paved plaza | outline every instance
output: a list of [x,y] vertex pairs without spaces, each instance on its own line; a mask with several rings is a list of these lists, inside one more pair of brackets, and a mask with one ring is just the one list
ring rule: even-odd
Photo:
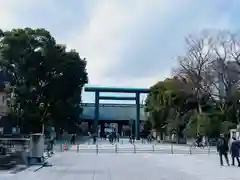
[[0,179],[7,180],[73,180],[77,179],[90,180],[224,180],[222,179],[231,180],[238,180],[240,176],[240,168],[234,167],[220,167],[218,157],[215,155],[210,155],[168,154],[138,153],[140,154],[122,153],[123,154],[105,153],[96,155],[92,153],[78,153],[70,151],[67,152],[57,153],[47,161],[52,164],[52,167],[44,167],[35,172],[34,171],[40,167],[33,166],[21,172],[15,174],[11,174],[8,172],[0,171]]

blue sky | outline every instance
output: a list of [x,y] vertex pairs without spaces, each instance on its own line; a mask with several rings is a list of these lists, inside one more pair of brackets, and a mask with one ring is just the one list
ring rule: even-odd
[[[42,28],[49,30],[56,39],[58,43],[64,43],[70,48],[74,48],[79,52],[82,57],[86,57],[88,63],[87,68],[89,75],[89,85],[113,86],[122,87],[136,87],[147,88],[152,85],[158,80],[162,80],[171,75],[172,68],[177,64],[176,56],[184,54],[185,45],[184,38],[191,33],[197,33],[206,28],[237,31],[239,30],[240,0],[132,0],[43,0],[39,1],[27,0],[0,0],[0,28],[6,29],[23,27]],[[93,101],[94,97],[92,93],[83,93],[83,101],[88,102]]]

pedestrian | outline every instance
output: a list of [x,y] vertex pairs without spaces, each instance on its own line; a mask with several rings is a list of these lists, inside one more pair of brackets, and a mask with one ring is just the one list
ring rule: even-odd
[[132,137],[133,136],[129,135],[129,143],[133,144],[132,143]]
[[218,140],[217,145],[217,150],[219,154],[220,161],[220,165],[223,166],[223,155],[225,159],[228,166],[230,166],[228,156],[229,147],[228,146],[228,142],[226,138],[225,139],[224,134],[221,134]]
[[202,145],[202,137],[198,134],[197,133],[196,140],[197,147],[201,147]]
[[135,142],[135,137],[136,136],[132,135],[132,144],[136,143]]
[[232,166],[235,166],[235,159],[237,159],[238,165],[238,167],[240,167],[239,152],[240,145],[240,141],[237,141],[235,137],[234,138],[233,136],[231,145],[230,149],[232,160]]
[[93,144],[96,144],[97,138],[97,137],[94,133],[93,138]]
[[48,141],[47,148],[47,154],[49,158],[53,153],[54,155],[53,151],[54,139],[52,138]]
[[110,132],[108,136],[109,142],[111,145],[112,143],[112,134]]
[[117,141],[119,144],[120,135],[118,132],[117,137]]
[[75,143],[75,138],[76,138],[75,134],[72,134],[71,139],[71,144],[74,145]]

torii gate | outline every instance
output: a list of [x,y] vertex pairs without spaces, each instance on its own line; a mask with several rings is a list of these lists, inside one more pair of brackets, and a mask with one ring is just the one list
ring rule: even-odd
[[[95,94],[95,102],[94,121],[94,129],[96,133],[98,132],[99,116],[99,101],[102,100],[134,100],[136,104],[136,110],[135,129],[135,136],[138,141],[140,138],[140,94],[149,93],[149,89],[135,88],[120,88],[102,87],[85,87],[85,92],[94,92]],[[135,95],[135,97],[128,97],[122,96],[124,97],[108,96],[100,96],[100,93],[103,93],[134,93]]]

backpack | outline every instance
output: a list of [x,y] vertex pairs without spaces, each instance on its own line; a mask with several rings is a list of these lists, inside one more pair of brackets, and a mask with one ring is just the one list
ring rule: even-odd
[[224,139],[220,139],[218,145],[219,143],[219,147],[223,147],[225,144],[225,140]]

